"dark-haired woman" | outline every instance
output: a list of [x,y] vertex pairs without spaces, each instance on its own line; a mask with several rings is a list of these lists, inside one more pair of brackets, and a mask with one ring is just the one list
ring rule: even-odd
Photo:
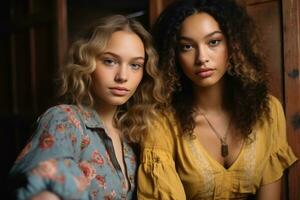
[[167,117],[163,117],[154,124],[142,143],[141,162],[138,172],[138,198],[145,199],[246,199],[256,195],[257,199],[280,199],[281,178],[284,170],[297,160],[286,140],[285,118],[281,103],[268,92],[266,67],[260,51],[254,25],[244,9],[231,0],[192,0],[188,1],[178,1],[167,8],[158,19],[154,27],[154,35],[160,58],[159,63],[166,82],[172,113]]

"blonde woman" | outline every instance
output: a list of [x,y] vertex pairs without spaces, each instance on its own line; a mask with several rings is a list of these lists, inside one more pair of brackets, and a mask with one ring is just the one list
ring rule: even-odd
[[119,15],[115,15],[103,19],[96,25],[83,37],[73,43],[70,50],[68,63],[60,72],[61,83],[60,92],[66,102],[48,109],[38,120],[38,125],[31,139],[17,159],[10,173],[13,182],[18,183],[15,187],[16,199],[135,199],[135,176],[137,167],[136,156],[131,142],[136,142],[145,131],[148,124],[162,106],[164,101],[161,91],[161,80],[156,68],[157,58],[151,43],[151,37],[138,21]]

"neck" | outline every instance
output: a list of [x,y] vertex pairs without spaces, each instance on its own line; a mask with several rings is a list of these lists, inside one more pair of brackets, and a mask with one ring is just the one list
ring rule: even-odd
[[107,128],[112,127],[113,127],[113,121],[114,117],[117,107],[117,106],[108,105],[98,104],[95,107],[96,111],[100,117],[104,124]]
[[219,84],[209,87],[200,87],[202,88],[196,87],[194,89],[195,101],[195,105],[197,109],[198,107],[204,114],[208,112],[223,112],[224,110],[224,97],[223,99],[224,84]]

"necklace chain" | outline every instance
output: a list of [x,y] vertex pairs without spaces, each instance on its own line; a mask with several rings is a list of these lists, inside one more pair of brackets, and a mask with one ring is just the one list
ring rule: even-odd
[[230,128],[231,120],[229,121],[228,126],[225,133],[224,137],[222,137],[214,127],[210,121],[208,119],[204,113],[200,112],[200,113],[204,118],[208,124],[209,126],[218,138],[220,140],[221,144],[221,154],[224,158],[225,157],[228,155],[228,146],[227,142],[226,142],[229,129]]

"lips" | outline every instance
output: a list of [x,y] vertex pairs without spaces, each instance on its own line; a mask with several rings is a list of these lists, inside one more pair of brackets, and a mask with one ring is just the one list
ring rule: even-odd
[[196,75],[202,78],[206,78],[211,76],[213,74],[214,70],[209,68],[205,68],[207,69],[201,69],[200,71],[196,72]]
[[113,95],[118,96],[124,96],[128,94],[129,92],[129,90],[127,88],[123,87],[110,87],[109,89]]

